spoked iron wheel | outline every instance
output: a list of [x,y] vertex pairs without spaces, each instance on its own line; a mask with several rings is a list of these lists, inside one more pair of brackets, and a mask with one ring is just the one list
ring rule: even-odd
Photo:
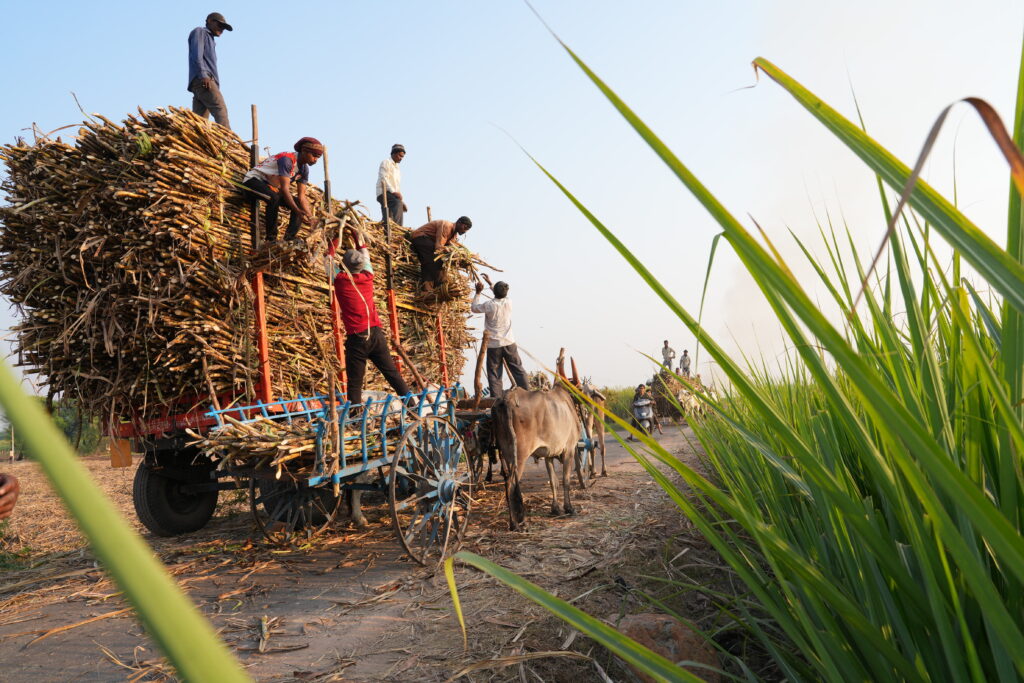
[[439,563],[458,548],[467,524],[471,503],[472,475],[462,438],[450,421],[436,416],[428,416],[418,420],[408,427],[397,445],[389,478],[389,498],[393,524],[403,547],[412,559],[424,566]]
[[[582,425],[581,438],[582,443],[576,447],[574,462],[574,467],[578,482],[581,489],[587,489],[591,483],[590,479],[592,475],[593,464],[592,460],[593,454],[593,444],[590,433],[588,428],[586,419],[583,419]],[[586,417],[581,410],[581,417]]]
[[333,521],[342,498],[334,496],[332,488],[310,488],[292,480],[254,479],[250,481],[249,491],[250,507],[253,518],[257,526],[271,543],[284,546],[306,541],[322,531]]

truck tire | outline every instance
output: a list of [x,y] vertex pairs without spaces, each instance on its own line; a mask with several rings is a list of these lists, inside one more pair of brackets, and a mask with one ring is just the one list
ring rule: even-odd
[[164,476],[144,461],[138,466],[133,485],[133,500],[138,518],[147,529],[157,536],[169,537],[202,529],[212,516],[217,504],[218,491],[185,492],[182,488],[187,482]]

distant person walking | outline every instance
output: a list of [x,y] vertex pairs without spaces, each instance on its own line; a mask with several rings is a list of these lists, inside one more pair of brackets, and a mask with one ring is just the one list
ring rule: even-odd
[[189,51],[188,55],[189,69],[187,89],[193,94],[192,111],[206,119],[211,113],[216,123],[230,129],[228,113],[225,101],[221,93],[217,65],[215,38],[220,36],[224,30],[233,31],[233,27],[227,23],[222,13],[214,12],[208,15],[204,26],[193,29],[188,38]]
[[489,334],[486,356],[486,369],[490,395],[496,398],[503,395],[502,384],[503,364],[507,363],[509,371],[516,386],[529,390],[529,382],[521,361],[511,328],[511,305],[507,298],[509,284],[499,280],[493,287],[494,299],[486,300],[482,294],[484,287],[479,281],[476,285],[476,294],[471,305],[471,312],[485,314],[485,329]]
[[385,215],[398,225],[403,225],[404,213],[407,209],[401,190],[401,174],[399,166],[406,153],[404,146],[396,143],[392,146],[390,156],[380,164],[376,189],[377,200],[382,207],[382,220]]
[[676,352],[669,345],[669,341],[664,339],[664,344],[661,350],[663,358],[663,365],[667,371],[671,372],[673,365],[673,361],[676,356]]
[[684,350],[680,363],[680,374],[684,377],[689,378],[690,376],[691,359],[688,354],[688,350]]

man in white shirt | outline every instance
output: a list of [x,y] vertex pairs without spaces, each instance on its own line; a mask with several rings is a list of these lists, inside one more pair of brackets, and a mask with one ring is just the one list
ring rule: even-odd
[[489,334],[486,359],[486,366],[489,389],[492,396],[497,398],[503,395],[502,383],[503,363],[507,365],[515,385],[529,390],[527,377],[523,367],[511,329],[511,306],[507,298],[509,285],[501,280],[493,285],[494,300],[487,300],[482,294],[484,284],[477,282],[476,293],[471,305],[472,313],[485,313],[485,329]]
[[392,221],[399,225],[403,225],[404,212],[407,208],[400,190],[401,174],[398,166],[406,154],[404,146],[396,143],[392,146],[390,157],[384,160],[380,165],[376,190],[377,200],[380,204],[382,209],[382,217],[386,214]]
[[684,350],[680,365],[680,374],[688,379],[690,376],[691,359],[688,354],[688,350]]
[[669,341],[664,339],[664,345],[661,351],[663,356],[663,365],[666,370],[670,372],[673,366],[673,361],[676,356],[676,352],[669,345]]

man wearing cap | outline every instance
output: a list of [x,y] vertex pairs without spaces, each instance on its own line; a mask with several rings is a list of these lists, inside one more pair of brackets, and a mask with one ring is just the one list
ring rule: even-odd
[[485,330],[489,333],[486,357],[486,369],[490,394],[496,398],[503,395],[502,384],[503,364],[507,364],[511,376],[516,386],[529,390],[528,379],[523,367],[511,329],[511,305],[507,298],[509,284],[499,280],[493,287],[494,299],[486,300],[482,293],[485,286],[479,281],[476,285],[476,294],[471,304],[471,312],[485,314]]
[[212,114],[216,123],[230,129],[226,104],[220,91],[215,42],[215,38],[221,35],[224,30],[233,31],[232,25],[228,24],[221,13],[213,12],[208,15],[204,26],[195,28],[188,37],[189,59],[188,90],[193,93],[192,111],[205,118]]
[[[312,213],[306,194],[306,188],[309,183],[309,165],[315,165],[323,153],[324,147],[316,138],[304,137],[295,143],[293,152],[283,152],[269,157],[248,171],[243,179],[243,185],[252,190],[257,197],[267,202],[265,215],[266,239],[272,242],[277,240],[278,210],[283,203],[290,212],[289,223],[284,237],[287,241],[297,236],[301,222],[311,222]],[[293,198],[290,190],[293,181],[298,185],[297,197]]]
[[403,225],[404,212],[407,208],[400,190],[401,174],[398,166],[406,154],[404,146],[396,143],[391,148],[390,157],[380,163],[378,178],[376,189],[377,199],[382,209],[382,217],[386,215],[394,222],[399,225]]
[[361,404],[363,384],[367,359],[371,360],[398,396],[405,396],[411,392],[393,362],[374,300],[373,270],[364,236],[361,231],[355,231],[356,249],[347,250],[342,257],[342,269],[335,278],[334,285],[346,334],[345,347],[345,356],[347,379],[347,399],[354,404]]
[[437,220],[429,222],[411,232],[410,236],[413,249],[419,259],[421,267],[421,278],[425,292],[431,292],[435,285],[439,283],[441,276],[441,265],[437,258],[449,244],[455,243],[457,237],[466,233],[472,226],[472,221],[466,216],[460,216],[455,223],[443,220]]

